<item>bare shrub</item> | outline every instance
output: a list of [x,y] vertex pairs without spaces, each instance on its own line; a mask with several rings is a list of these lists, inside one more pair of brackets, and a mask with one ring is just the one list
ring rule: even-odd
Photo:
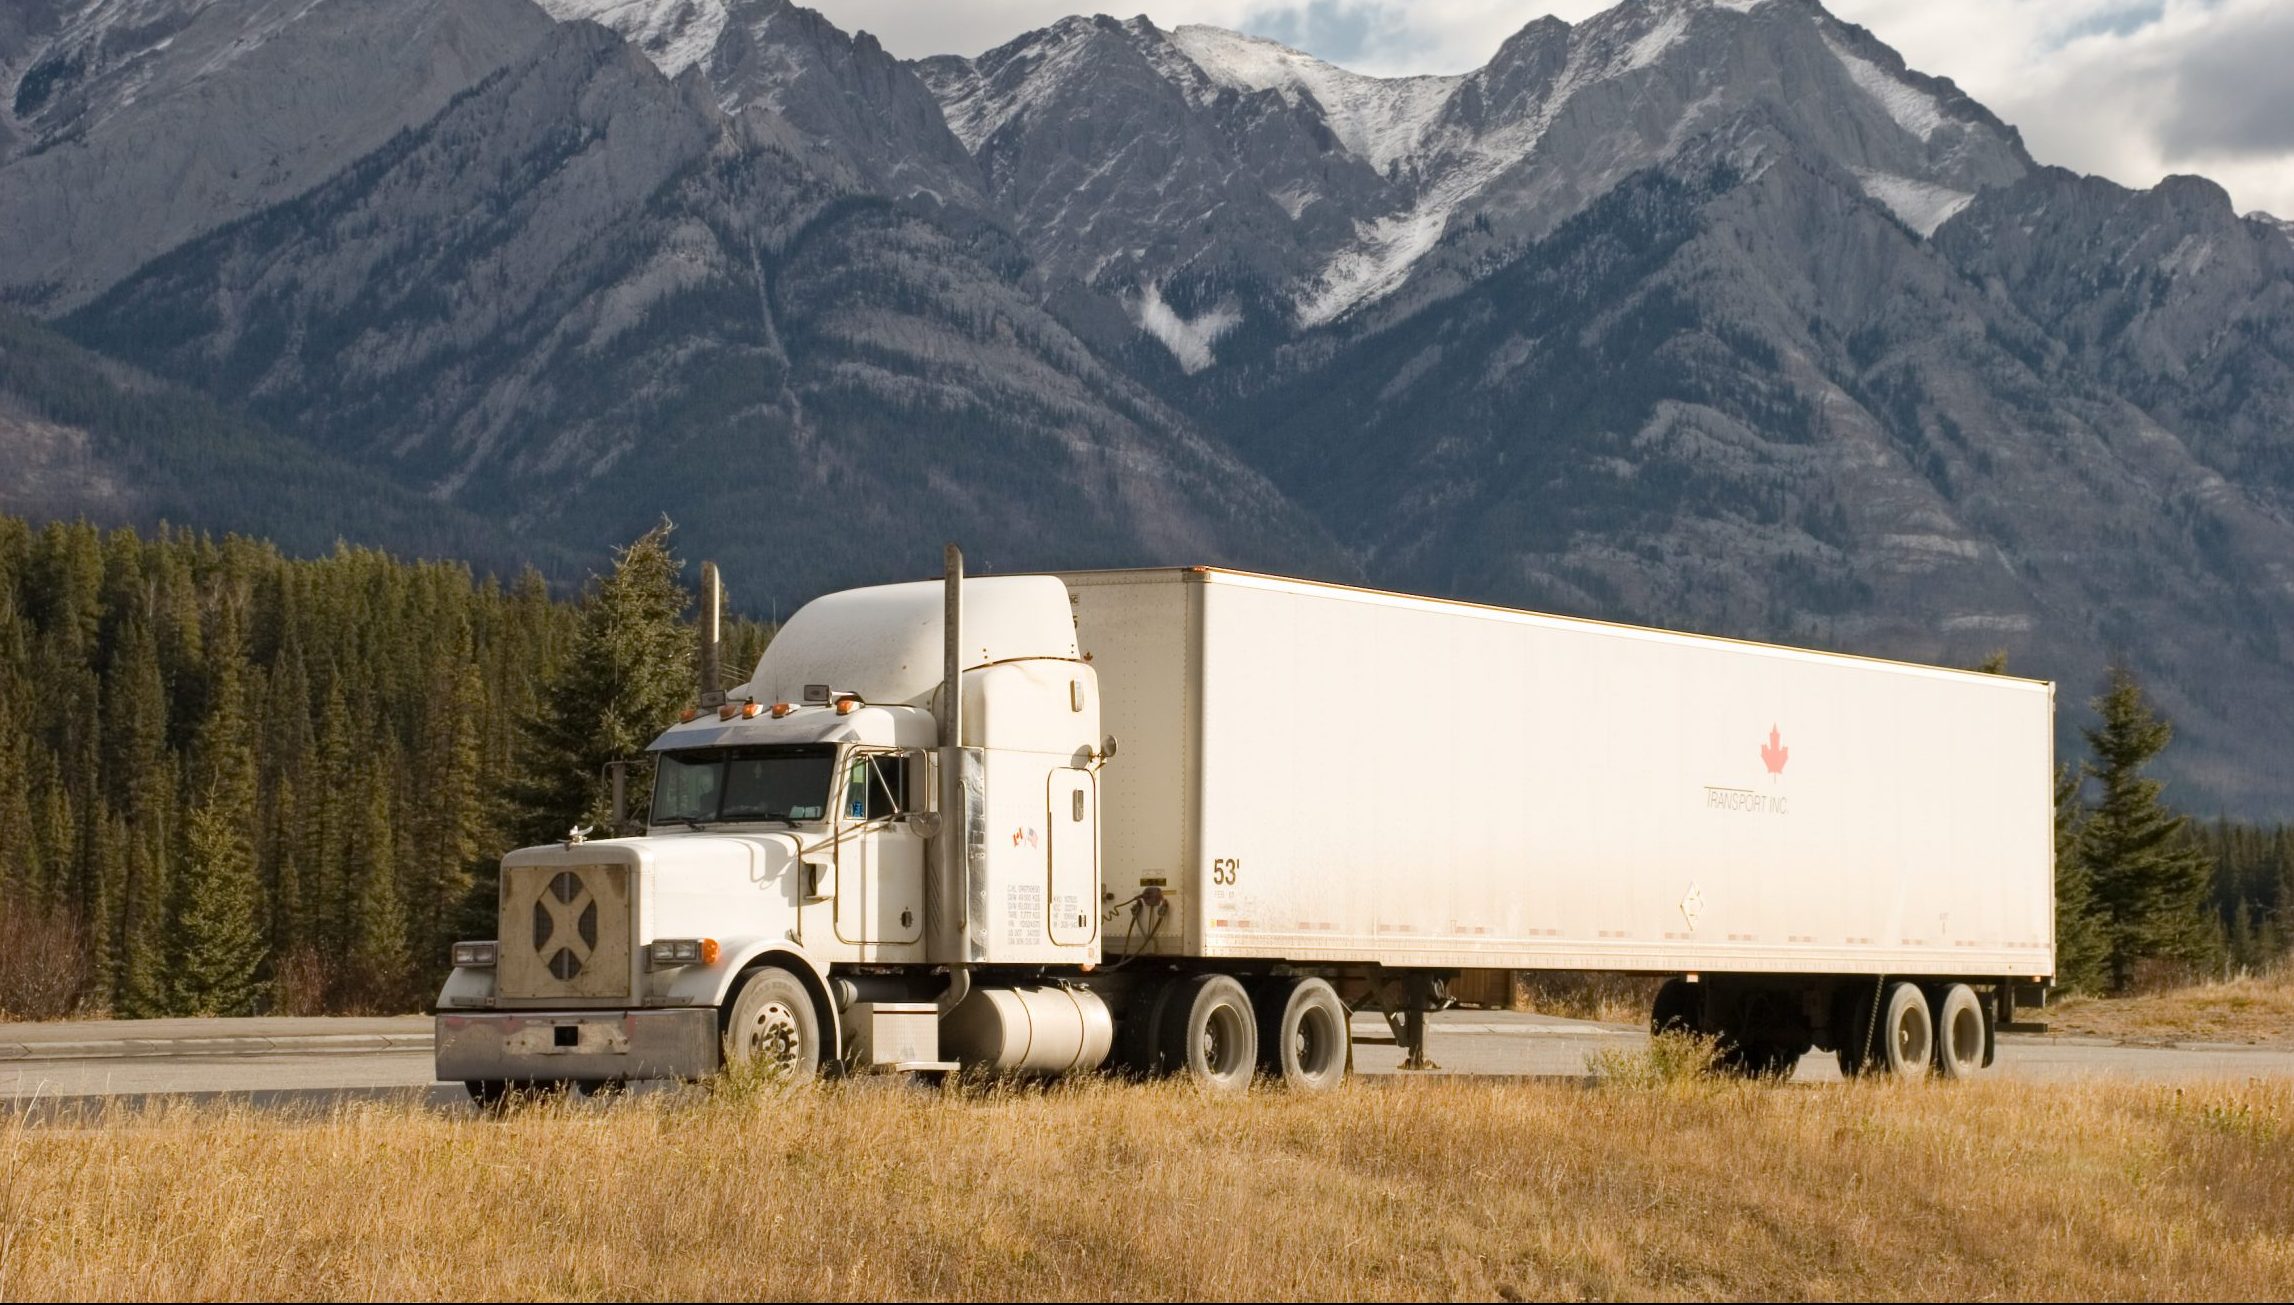
[[279,958],[274,969],[272,1013],[289,1016],[312,1016],[337,1013],[329,1006],[330,968],[316,949],[306,945],[292,949]]
[[1640,1089],[1658,1088],[1717,1078],[1721,1060],[1721,1043],[1711,1036],[1682,1030],[1669,1030],[1652,1036],[1646,1043],[1629,1049],[1609,1047],[1586,1056],[1586,1071],[1601,1085]]
[[89,989],[93,969],[82,931],[67,912],[36,909],[22,904],[0,901],[0,1017],[17,1020],[50,1020],[66,1018],[80,1011]]

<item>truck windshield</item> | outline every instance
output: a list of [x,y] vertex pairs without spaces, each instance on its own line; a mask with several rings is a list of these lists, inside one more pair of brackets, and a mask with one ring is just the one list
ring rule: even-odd
[[824,819],[831,786],[836,747],[830,743],[691,750],[662,753],[655,779],[652,824],[695,824],[756,820],[804,822]]

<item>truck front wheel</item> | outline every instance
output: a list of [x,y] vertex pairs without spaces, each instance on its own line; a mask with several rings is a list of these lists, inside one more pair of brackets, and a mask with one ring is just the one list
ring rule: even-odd
[[823,1051],[819,1014],[806,987],[794,974],[774,966],[755,969],[739,990],[728,1013],[723,1036],[724,1057],[727,1070],[753,1072],[790,1081],[810,1080],[819,1072]]

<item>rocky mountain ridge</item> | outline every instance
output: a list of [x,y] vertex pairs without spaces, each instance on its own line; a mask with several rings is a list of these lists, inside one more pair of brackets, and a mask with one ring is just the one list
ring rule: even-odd
[[[2294,709],[2294,239],[2197,178],[2139,192],[2044,166],[1985,108],[1807,0],[1629,0],[1580,24],[1532,21],[1471,74],[1377,80],[1238,33],[1078,16],[974,57],[903,62],[786,0],[413,0],[39,0],[0,19],[0,293],[102,352],[203,390],[314,450],[536,540],[593,550],[670,511],[703,548],[792,601],[826,586],[917,573],[952,534],[994,568],[1208,561],[1963,665],[2004,647],[2016,669],[2062,682],[2067,730],[2107,657],[2134,662],[2183,729],[2176,777],[2202,804],[2284,815]],[[134,115],[180,120],[179,167],[143,167]],[[250,71],[292,51],[301,75],[267,80]]]

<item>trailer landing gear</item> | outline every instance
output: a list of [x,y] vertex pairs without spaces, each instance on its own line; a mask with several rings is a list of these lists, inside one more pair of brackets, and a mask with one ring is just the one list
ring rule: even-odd
[[[1425,1015],[1447,1004],[1444,974],[1407,972],[1397,976],[1373,974],[1369,977],[1365,994],[1353,1004],[1353,1010],[1372,1005],[1386,1021],[1391,1037],[1360,1039],[1365,1043],[1397,1045],[1404,1053],[1400,1068],[1408,1072],[1440,1069],[1425,1052]],[[1387,1001],[1388,984],[1399,989],[1395,1000]]]

